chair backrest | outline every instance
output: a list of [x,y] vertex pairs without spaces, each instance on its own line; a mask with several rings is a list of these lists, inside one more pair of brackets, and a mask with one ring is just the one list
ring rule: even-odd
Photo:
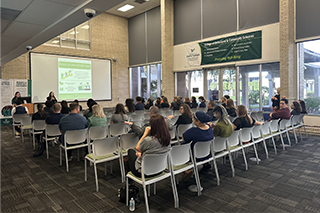
[[239,139],[239,135],[241,131],[242,130],[237,130],[233,131],[232,135],[227,138],[229,145],[229,147],[236,146],[240,143]]
[[211,145],[212,141],[212,140],[208,141],[200,141],[196,142],[193,148],[193,153],[195,158],[202,158],[208,156],[210,153],[211,148],[210,150]]
[[13,114],[13,118],[12,116],[13,120],[13,122],[16,123],[21,123],[22,118],[25,117],[29,117],[28,114]]
[[250,117],[256,120],[258,120],[257,113],[258,112],[252,111]]
[[177,138],[176,137],[176,126],[172,126],[174,127],[169,131],[170,133],[171,139]]
[[263,125],[261,126],[262,134],[265,135],[270,134],[270,122],[266,121],[265,121]]
[[292,114],[289,120],[286,124],[286,127],[291,127],[292,126],[292,122],[293,116]]
[[89,141],[91,138],[91,140],[100,139],[106,138],[107,136],[108,127],[106,126],[93,126],[88,129],[88,137]]
[[134,133],[126,133],[128,134],[124,134],[120,136],[120,141],[122,149],[126,150],[130,148],[135,148],[139,140],[139,137]]
[[109,126],[111,122],[111,117],[107,117],[107,121],[106,125]]
[[143,157],[142,162],[142,172],[146,175],[151,175],[159,173],[164,170],[165,170],[168,164],[168,158],[169,152],[161,154],[147,154]]
[[33,129],[36,130],[45,130],[46,126],[45,120],[34,120],[33,123]]
[[303,119],[305,114],[300,114],[298,118],[298,123],[301,124],[299,123],[304,123],[304,120]]
[[247,142],[251,140],[252,139],[251,135],[252,137],[252,131],[253,127],[249,127],[251,128],[243,128],[241,131],[241,137],[240,137],[242,142]]
[[116,151],[117,151],[118,147],[118,141],[116,137],[110,137],[112,138],[97,139],[93,141],[93,155],[94,159],[96,156],[103,156],[107,155],[112,154]]
[[263,121],[264,119],[263,115],[263,111],[258,111],[256,115],[258,121]]
[[181,137],[183,133],[187,130],[191,128],[192,124],[180,124],[177,128],[177,133],[176,134],[180,137]]
[[181,165],[189,162],[190,160],[191,162],[190,149],[190,143],[181,145],[173,146],[171,152],[172,165],[175,166]]
[[118,123],[114,124],[110,124],[110,135],[114,136],[118,136],[126,133],[126,124]]
[[261,131],[260,131],[262,127],[261,125],[255,125],[252,130],[252,134],[254,139],[257,138],[261,137]]
[[21,117],[21,125],[23,126],[27,126],[32,125],[32,117],[30,116],[25,116]]
[[57,124],[55,125],[46,125],[46,129],[45,129],[47,137],[48,136],[57,136],[61,135],[60,128],[59,130],[59,125]]
[[88,129],[86,127],[85,129],[79,130],[67,130],[64,135],[64,141],[68,144],[78,144],[83,142],[86,141],[87,137],[87,133]]
[[171,120],[172,125],[174,125],[178,119],[180,117],[178,116],[174,116]]
[[234,121],[234,120],[238,117],[228,117],[228,118],[232,124]]
[[270,123],[270,128],[272,132],[277,132],[279,128],[279,122],[278,124],[279,120],[271,120]]
[[226,144],[227,138],[217,136],[217,138],[216,136],[213,140],[213,151],[216,152],[220,152],[226,149]]
[[279,123],[279,129],[281,130],[285,130],[287,126],[286,127],[287,123],[291,120],[287,119],[282,119]]
[[291,119],[292,125],[296,126],[295,125],[299,124],[299,121],[298,123],[300,116],[301,115],[293,115],[292,120]]

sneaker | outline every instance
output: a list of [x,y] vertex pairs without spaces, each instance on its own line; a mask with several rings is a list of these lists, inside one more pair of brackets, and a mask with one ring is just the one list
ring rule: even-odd
[[[189,191],[194,192],[199,192],[197,190],[197,186],[195,185],[190,185],[188,188]],[[203,191],[203,187],[200,186],[200,191]]]
[[73,157],[74,156],[70,156],[68,159],[68,161],[72,161]]

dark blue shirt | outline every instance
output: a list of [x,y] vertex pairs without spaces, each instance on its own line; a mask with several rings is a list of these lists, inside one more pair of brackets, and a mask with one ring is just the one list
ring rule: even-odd
[[203,102],[202,101],[199,105],[199,108],[205,108],[206,106],[207,105]]
[[18,105],[15,109],[15,113],[13,114],[27,114],[27,112],[24,106],[20,105]]
[[70,113],[69,115],[62,117],[59,123],[59,128],[62,132],[62,134],[60,140],[63,144],[64,142],[64,135],[67,130],[79,130],[87,128],[87,121],[85,117],[80,115],[76,113]]
[[137,103],[135,106],[135,110],[144,110],[144,105],[141,103]]
[[64,115],[60,113],[54,113],[54,114],[47,117],[46,119],[46,123],[49,124],[54,125],[59,124],[61,118],[65,116],[66,115]]
[[208,141],[213,139],[213,137],[214,137],[212,128],[208,125],[210,127],[206,130],[203,130],[197,127],[193,127],[189,129],[185,132],[183,134],[183,138],[185,143],[189,143],[192,142],[191,145],[192,151],[193,149],[193,147],[196,142],[203,142]]

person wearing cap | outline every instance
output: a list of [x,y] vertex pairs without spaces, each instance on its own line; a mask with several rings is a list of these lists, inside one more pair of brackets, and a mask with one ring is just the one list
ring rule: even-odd
[[191,128],[184,132],[182,136],[182,140],[186,143],[190,143],[191,141],[191,148],[193,151],[193,147],[197,142],[201,142],[212,140],[214,136],[212,129],[212,128],[206,123],[211,121],[213,119],[203,111],[197,111],[197,112],[193,114],[193,123],[197,126]]
[[233,125],[227,117],[228,114],[225,108],[221,105],[217,105],[213,110],[213,113],[216,118],[217,118],[217,122],[215,124],[211,123],[210,124],[213,130],[213,132],[214,136],[225,137],[230,137],[233,131]]

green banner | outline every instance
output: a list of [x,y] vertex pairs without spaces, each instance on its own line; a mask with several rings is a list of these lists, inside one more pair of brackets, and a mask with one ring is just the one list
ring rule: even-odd
[[90,70],[91,68],[91,64],[89,63],[81,63],[71,62],[59,61],[58,64],[59,68],[66,68],[73,69],[71,68],[78,69],[85,69]]
[[260,59],[262,54],[261,48],[262,38],[262,31],[257,31],[249,33],[241,34],[234,36],[227,37],[215,40],[204,42],[199,43],[201,51],[201,65],[204,65],[218,63],[222,63],[247,60]]

